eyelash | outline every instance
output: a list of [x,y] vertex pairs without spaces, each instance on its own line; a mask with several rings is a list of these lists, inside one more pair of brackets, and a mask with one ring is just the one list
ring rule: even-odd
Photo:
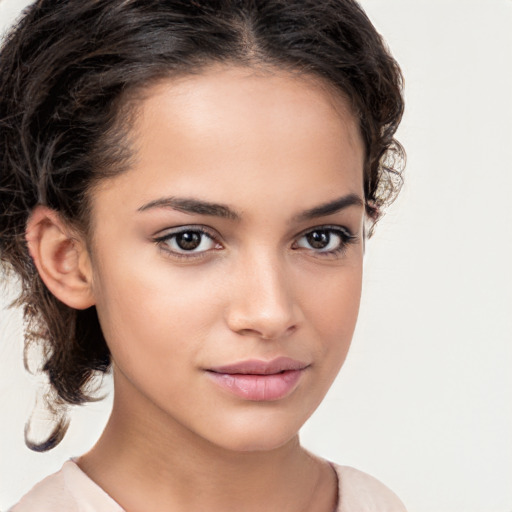
[[[321,256],[319,257],[339,256],[343,255],[346,251],[349,245],[356,243],[358,238],[350,232],[347,228],[339,226],[324,225],[322,226],[317,226],[309,229],[301,233],[297,238],[298,240],[314,233],[328,233],[330,238],[333,234],[339,238],[339,244],[334,249],[328,250],[319,250],[311,249],[315,254]],[[296,247],[298,242],[296,241],[292,247],[292,249],[298,250],[300,247]]]
[[[206,253],[213,249],[195,252],[185,250],[181,249],[183,252],[172,250],[169,245],[171,241],[176,239],[180,235],[188,233],[198,233],[207,238],[217,245],[221,244],[216,241],[216,237],[208,230],[202,226],[194,226],[186,226],[170,231],[166,232],[166,234],[155,238],[154,241],[165,253],[179,259],[190,260],[205,257]],[[203,243],[202,239],[199,244]],[[221,249],[219,247],[215,249]]]
[[[191,225],[193,226],[184,226],[168,232],[161,236],[154,238],[154,242],[167,254],[179,259],[189,260],[203,258],[212,250],[219,250],[223,247],[217,240],[217,236],[203,226]],[[344,254],[349,245],[357,242],[357,236],[353,235],[346,227],[325,225],[323,226],[317,226],[304,231],[297,236],[292,246],[292,250],[300,250],[301,248],[298,244],[301,239],[315,233],[319,233],[328,234],[330,244],[332,235],[334,235],[339,238],[339,243],[335,248],[327,251],[313,248],[302,248],[311,252],[320,257],[332,257]],[[180,235],[188,234],[200,234],[201,236],[198,247],[203,243],[205,237],[211,240],[216,246],[213,248],[195,252],[192,250],[188,251],[182,248],[181,251],[170,249],[170,243],[175,240]]]

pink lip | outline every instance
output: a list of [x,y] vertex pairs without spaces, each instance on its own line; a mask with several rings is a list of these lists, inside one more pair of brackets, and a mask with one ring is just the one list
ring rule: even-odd
[[254,401],[273,401],[281,399],[289,395],[297,386],[303,373],[309,365],[305,363],[285,357],[280,357],[271,361],[249,360],[223,366],[208,369],[207,374],[216,384],[228,391],[244,399]]

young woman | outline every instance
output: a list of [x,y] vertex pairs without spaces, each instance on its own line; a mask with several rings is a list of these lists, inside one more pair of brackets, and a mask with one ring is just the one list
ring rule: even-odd
[[55,429],[44,443],[26,442],[36,450],[52,449],[66,432],[65,406],[91,400],[91,379],[112,369],[115,393],[112,415],[96,446],[38,484],[11,510],[24,511],[291,511],[325,512],[404,511],[401,501],[381,483],[362,472],[317,458],[300,447],[298,431],[326,394],[347,354],[358,313],[365,239],[393,194],[402,150],[393,138],[403,110],[400,70],[360,7],[352,0],[301,1],[278,0],[38,0],[5,40],[0,60],[0,225],[2,265],[19,276],[23,289],[17,304],[24,307],[27,344],[42,344],[51,391],[48,405],[55,415]]

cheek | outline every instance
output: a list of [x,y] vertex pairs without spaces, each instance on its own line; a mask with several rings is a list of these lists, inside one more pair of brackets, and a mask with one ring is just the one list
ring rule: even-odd
[[316,331],[319,340],[321,340],[319,347],[322,353],[322,358],[327,364],[339,369],[344,360],[350,346],[358,315],[361,295],[362,281],[362,266],[358,264],[348,270],[344,269],[337,274],[333,275],[319,283],[318,291],[310,296],[309,305],[309,321]]
[[172,361],[179,359],[181,353],[190,353],[203,337],[205,333],[219,316],[215,289],[210,286],[210,282],[200,276],[200,272],[175,271],[164,261],[147,265],[121,258],[108,258],[105,262],[116,261],[116,265],[105,264],[96,272],[96,305],[100,321],[107,343],[116,362],[145,360]]

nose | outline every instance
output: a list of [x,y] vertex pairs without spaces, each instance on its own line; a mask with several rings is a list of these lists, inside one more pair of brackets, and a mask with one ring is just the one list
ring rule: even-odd
[[236,271],[232,274],[230,300],[226,315],[226,321],[230,329],[240,335],[258,337],[262,339],[272,340],[282,338],[290,335],[298,328],[301,320],[301,313],[298,301],[293,292],[293,283],[291,277],[286,269],[286,264],[275,257],[265,255],[259,254],[241,261]]

